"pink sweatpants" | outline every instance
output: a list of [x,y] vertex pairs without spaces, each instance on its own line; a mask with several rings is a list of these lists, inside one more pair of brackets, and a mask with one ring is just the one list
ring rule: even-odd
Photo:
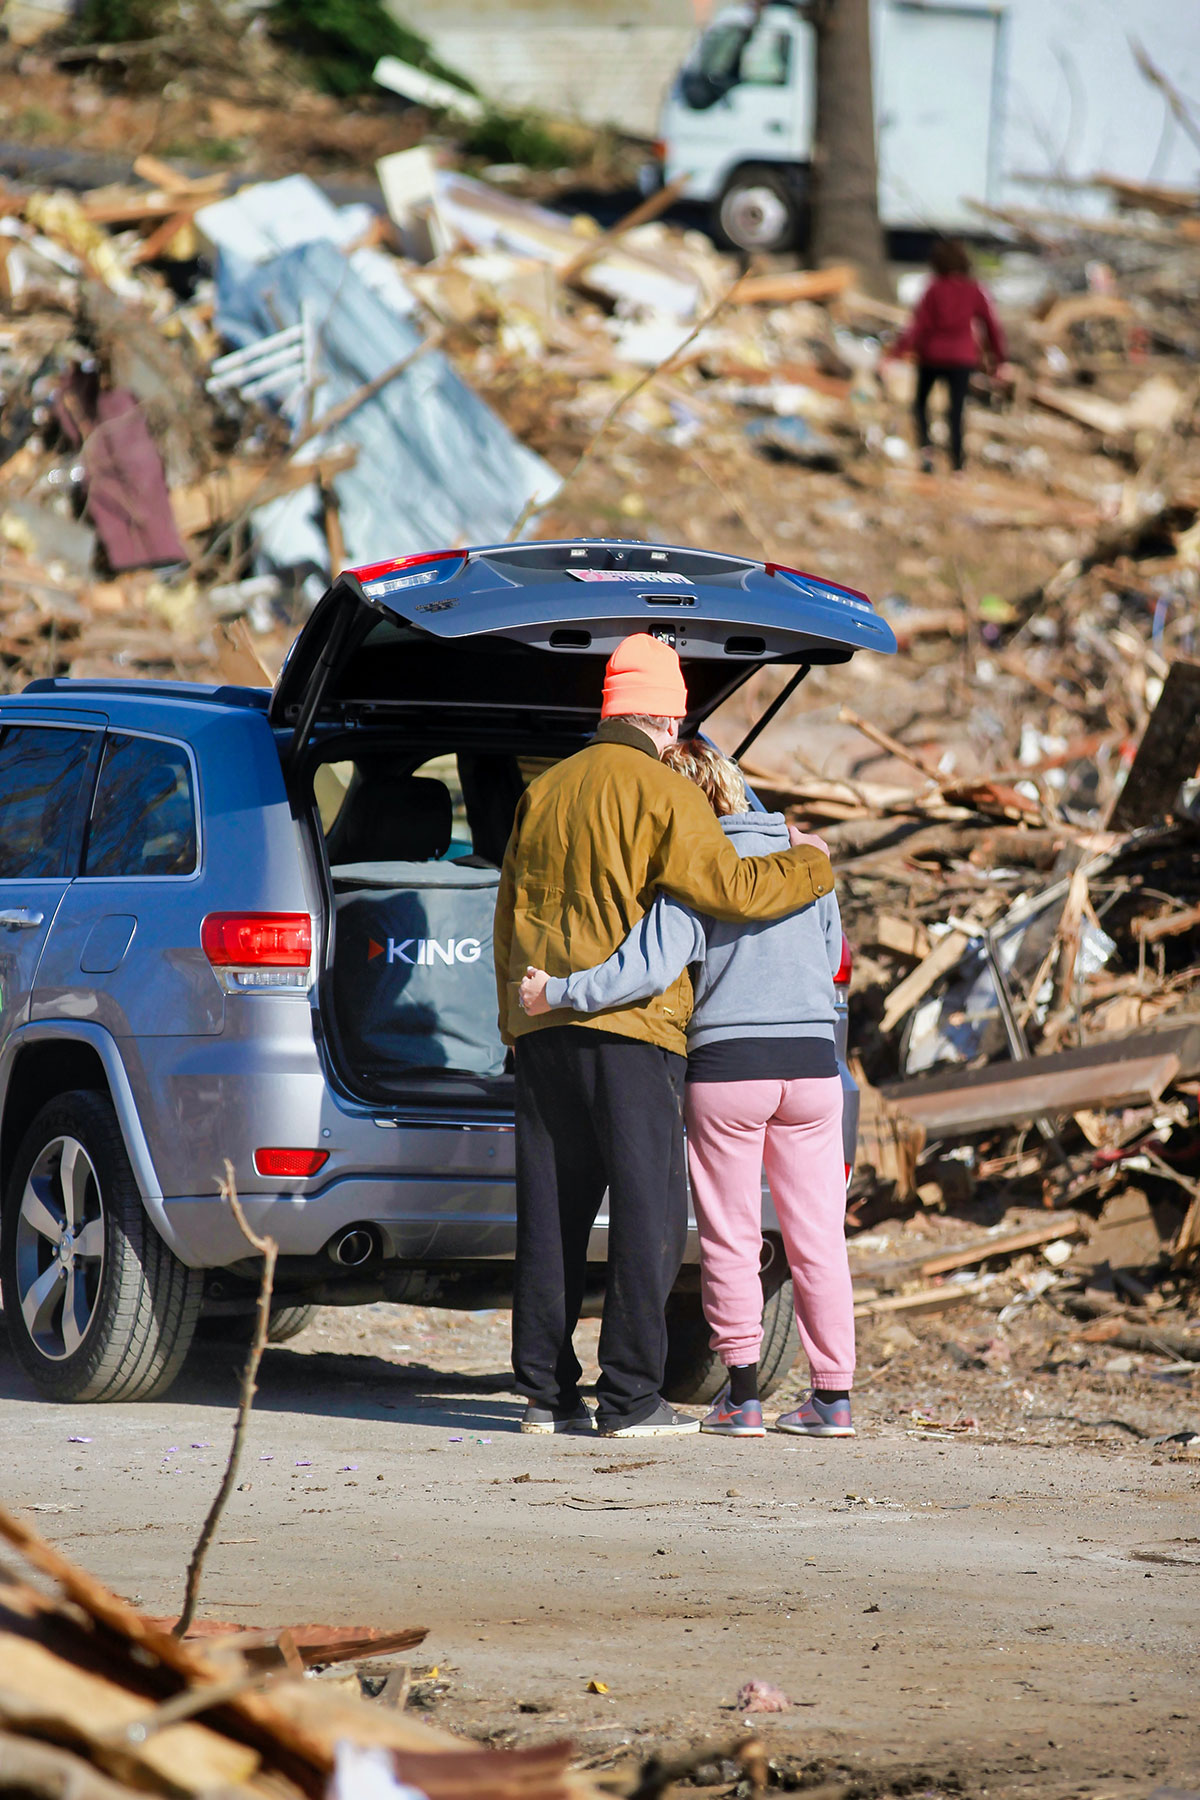
[[853,1300],[844,1229],[846,1194],[840,1079],[832,1078],[686,1084],[686,1118],[690,1179],[701,1248],[701,1293],[712,1345],[727,1367],[757,1361],[761,1345],[761,1173],[765,1168],[793,1280],[798,1327],[815,1388],[849,1389],[855,1368]]

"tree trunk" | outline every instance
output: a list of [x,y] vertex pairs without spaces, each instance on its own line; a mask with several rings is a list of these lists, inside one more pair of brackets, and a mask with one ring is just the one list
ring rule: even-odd
[[814,152],[812,255],[814,263],[851,262],[857,266],[862,289],[881,298],[893,295],[878,210],[875,126],[872,87],[869,0],[822,0],[812,11],[817,34],[816,122]]

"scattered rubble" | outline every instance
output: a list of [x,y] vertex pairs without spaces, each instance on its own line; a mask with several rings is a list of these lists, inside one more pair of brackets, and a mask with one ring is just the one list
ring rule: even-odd
[[[1121,183],[1114,218],[1005,214],[1016,246],[987,271],[1013,342],[1012,380],[975,379],[965,477],[923,474],[907,438],[912,370],[882,357],[906,312],[857,293],[853,269],[743,268],[701,236],[655,217],[674,196],[654,196],[607,230],[468,176],[424,143],[379,163],[385,205],[337,205],[305,175],[243,186],[141,157],[135,183],[75,195],[10,185],[0,197],[0,275],[9,315],[0,333],[0,660],[9,686],[37,675],[134,673],[267,679],[328,575],[348,563],[450,543],[590,532],[703,542],[815,566],[874,594],[903,646],[889,670],[820,668],[745,759],[761,794],[829,837],[856,959],[854,1042],[865,1095],[853,1218],[931,1208],[970,1226],[982,1205],[999,1235],[951,1249],[959,1265],[871,1276],[876,1311],[917,1312],[993,1291],[995,1266],[1036,1275],[1040,1302],[1105,1293],[1128,1310],[1165,1297],[1185,1337],[1200,1243],[1200,644],[1200,381],[1200,201]],[[1136,1262],[1112,1262],[1109,1207],[1133,1194],[1148,1208]],[[779,682],[765,670],[713,727],[730,744]],[[1051,1208],[1038,1228],[1002,1209]]]
[[390,1656],[419,1644],[425,1633],[304,1626],[264,1633],[225,1627],[198,1629],[181,1642],[164,1622],[146,1618],[10,1514],[0,1511],[0,1535],[41,1580],[36,1586],[12,1567],[0,1568],[0,1791],[36,1796],[80,1795],[80,1800],[130,1800],[134,1794],[187,1795],[216,1791],[229,1796],[347,1800],[366,1792],[455,1800],[469,1793],[502,1795],[514,1800],[584,1800],[598,1791],[587,1777],[567,1769],[574,1747],[565,1740],[517,1749],[490,1749],[462,1742],[404,1712],[408,1671],[398,1664],[379,1685],[364,1673],[328,1679],[330,1668]]

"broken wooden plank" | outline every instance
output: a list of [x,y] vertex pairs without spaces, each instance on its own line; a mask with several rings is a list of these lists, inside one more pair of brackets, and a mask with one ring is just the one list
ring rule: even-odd
[[1126,831],[1167,818],[1182,782],[1195,775],[1200,765],[1200,662],[1179,659],[1170,666],[1159,700],[1146,726],[1125,783],[1115,801],[1106,824],[1113,831]]
[[[1106,1335],[1103,1341],[1124,1348],[1200,1363],[1200,1336],[1170,1326],[1122,1324],[1110,1338]],[[1074,1318],[1088,1319],[1104,1316],[1105,1306],[1085,1295],[1071,1294],[1055,1294],[1055,1304]]]
[[124,1783],[115,1782],[95,1769],[93,1765],[71,1751],[21,1735],[0,1731],[0,1791],[26,1796],[59,1797],[68,1800],[132,1800],[130,1788]]
[[1179,935],[1200,926],[1200,905],[1194,905],[1156,918],[1138,918],[1133,921],[1132,929],[1135,936],[1148,943],[1153,943],[1167,937]]
[[989,1276],[965,1282],[945,1283],[920,1289],[911,1293],[886,1296],[854,1305],[855,1318],[878,1316],[900,1312],[935,1312],[979,1294],[992,1285],[993,1278]]
[[250,500],[259,505],[313,483],[328,484],[335,476],[354,467],[359,452],[351,445],[328,453],[309,462],[272,464],[233,459],[195,482],[171,491],[172,512],[183,536],[196,536],[218,527],[237,515]]
[[932,947],[927,928],[919,921],[881,912],[875,917],[867,940],[893,953],[919,961],[929,954]]
[[745,276],[734,287],[728,299],[735,304],[751,303],[784,304],[799,301],[822,301],[837,298],[850,288],[857,272],[852,265],[834,265],[827,268]]
[[114,1736],[114,1728],[140,1721],[146,1710],[145,1700],[107,1677],[82,1669],[35,1641],[0,1632],[0,1719],[9,1727],[36,1737],[59,1737],[86,1748],[92,1760],[112,1776],[153,1787],[166,1782],[174,1792],[201,1794],[210,1788],[245,1782],[260,1768],[258,1753],[205,1725],[188,1722],[171,1725],[139,1742],[126,1735]]
[[652,193],[610,227],[589,240],[575,257],[555,270],[556,279],[565,285],[582,279],[591,265],[629,232],[655,219],[679,199],[692,179],[690,172],[685,172]]
[[[191,223],[190,212],[177,210],[165,218],[129,255],[129,264],[133,266],[152,261],[164,255],[179,236]],[[188,237],[192,248],[190,253],[194,255],[195,235],[189,232]],[[177,252],[175,260],[183,260]]]
[[1095,394],[1055,388],[1047,383],[1036,383],[1031,390],[1031,398],[1040,405],[1074,420],[1102,436],[1115,438],[1123,436],[1129,429],[1125,405],[1105,399]]
[[893,989],[886,1002],[880,1021],[880,1029],[885,1033],[891,1031],[940,979],[958,964],[972,940],[966,934],[952,929],[944,935],[919,965]]
[[964,1076],[960,1086],[920,1092],[920,1083],[903,1083],[903,1098],[894,1087],[886,1090],[887,1097],[932,1137],[965,1135],[1002,1125],[1027,1122],[1073,1112],[1081,1108],[1106,1108],[1133,1103],[1156,1102],[1181,1071],[1180,1058],[1172,1051],[1160,1051],[1127,1060],[1110,1050],[1105,1060],[1082,1067],[1063,1068],[1053,1055],[971,1073],[992,1077],[985,1084]]
[[1015,1255],[1057,1240],[1085,1235],[1085,1227],[1077,1217],[1071,1215],[1065,1219],[1060,1216],[1026,1229],[978,1239],[967,1245],[920,1262],[919,1266],[921,1275],[931,1277],[989,1260],[993,1257]]
[[133,172],[149,185],[168,193],[200,194],[208,198],[223,193],[230,183],[227,173],[214,173],[199,177],[189,177],[152,153],[143,153],[134,160]]
[[[299,1665],[308,1668],[392,1655],[421,1645],[428,1633],[424,1626],[396,1630],[360,1625],[301,1624],[285,1627],[273,1632],[260,1632],[235,1622],[203,1619],[194,1623],[183,1638],[184,1643],[232,1649],[253,1664],[282,1664],[283,1658],[278,1652],[278,1640],[285,1634],[297,1655]],[[162,1633],[173,1632],[175,1617],[148,1617],[147,1622]]]

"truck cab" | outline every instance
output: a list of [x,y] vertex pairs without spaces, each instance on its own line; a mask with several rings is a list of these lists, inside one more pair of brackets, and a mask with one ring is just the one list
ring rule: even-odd
[[[697,38],[669,89],[661,115],[657,160],[646,169],[644,187],[687,176],[683,197],[710,204],[713,235],[726,246],[749,253],[788,250],[805,242],[816,117],[816,32],[803,7],[788,0],[740,0],[719,10]],[[997,172],[1004,8],[984,0],[955,0],[955,4],[915,5],[909,0],[873,0],[872,21],[880,211],[883,224],[893,229],[964,230],[973,222],[968,200],[993,198]]]

